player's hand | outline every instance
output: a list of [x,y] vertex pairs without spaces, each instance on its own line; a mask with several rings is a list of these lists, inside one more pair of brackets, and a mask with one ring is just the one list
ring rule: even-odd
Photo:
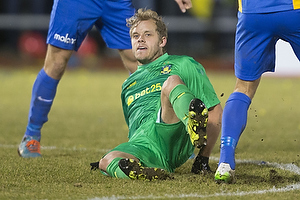
[[175,0],[182,12],[185,13],[187,9],[188,9],[192,8],[192,4],[191,0]]

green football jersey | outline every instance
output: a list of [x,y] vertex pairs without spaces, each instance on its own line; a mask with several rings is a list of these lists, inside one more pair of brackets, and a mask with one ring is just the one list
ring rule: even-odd
[[134,135],[136,131],[144,122],[156,120],[158,111],[161,103],[160,98],[162,86],[168,77],[172,75],[178,75],[189,89],[196,97],[203,101],[207,108],[213,107],[220,102],[206,74],[205,70],[201,64],[197,62],[192,58],[187,56],[183,56],[169,55],[166,53],[148,65],[138,66],[138,69],[126,79],[122,86],[122,92],[121,94],[123,110],[126,122],[129,128],[129,139]]

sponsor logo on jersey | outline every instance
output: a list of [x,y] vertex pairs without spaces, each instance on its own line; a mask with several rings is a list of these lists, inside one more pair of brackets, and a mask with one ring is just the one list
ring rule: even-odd
[[143,96],[154,92],[161,91],[162,88],[161,83],[155,83],[157,84],[152,84],[151,86],[146,88],[140,92],[133,94],[135,95],[130,95],[127,100],[127,104],[128,106],[135,100]]
[[75,38],[70,38],[68,33],[64,36],[62,36],[56,33],[54,36],[54,39],[57,40],[58,40],[67,44],[74,44],[76,40]]
[[168,74],[172,71],[171,70],[172,65],[170,64],[168,65],[166,65],[162,67],[161,74]]

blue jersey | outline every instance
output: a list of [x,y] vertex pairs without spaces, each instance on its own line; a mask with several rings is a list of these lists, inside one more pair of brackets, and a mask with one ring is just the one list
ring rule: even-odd
[[239,11],[243,13],[269,13],[274,12],[291,10],[298,9],[300,8],[300,0],[238,0],[239,6]]

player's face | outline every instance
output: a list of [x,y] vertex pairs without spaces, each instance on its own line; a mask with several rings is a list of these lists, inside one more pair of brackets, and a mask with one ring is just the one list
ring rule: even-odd
[[160,38],[156,30],[156,25],[154,21],[152,20],[147,20],[145,21],[141,21],[137,26],[132,29],[131,36],[132,50],[134,55],[138,61],[140,66],[142,64],[147,64],[155,60],[163,54],[163,48],[166,44],[166,37]]

